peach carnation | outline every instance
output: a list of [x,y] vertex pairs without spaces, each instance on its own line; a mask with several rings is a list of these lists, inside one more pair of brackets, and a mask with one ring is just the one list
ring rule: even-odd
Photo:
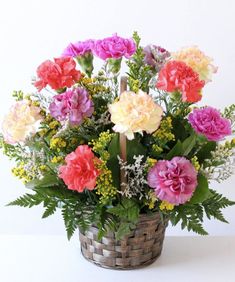
[[88,145],[79,145],[75,151],[67,155],[65,159],[66,165],[61,166],[59,169],[59,177],[63,179],[63,180],[70,190],[75,190],[82,193],[85,189],[92,190],[96,187],[96,179],[99,174],[98,170],[95,166],[95,162],[98,162],[99,160],[94,154],[91,149]]
[[114,131],[125,134],[129,140],[134,139],[134,133],[140,133],[142,134],[144,130],[148,133],[151,133],[158,129],[161,119],[163,112],[162,108],[157,104],[153,101],[152,97],[145,93],[141,91],[137,94],[133,92],[129,91],[124,91],[120,96],[119,101],[115,102],[109,106],[109,110],[111,114],[111,121],[116,125],[113,127]]
[[212,74],[217,72],[217,67],[212,64],[213,60],[213,59],[207,56],[196,46],[191,46],[193,47],[186,47],[177,52],[172,54],[173,59],[176,60],[185,62],[188,66],[190,66],[193,70],[199,74],[200,79],[205,81],[206,82],[212,81],[211,80],[211,78]]
[[12,145],[19,142],[24,142],[26,138],[33,134],[35,134],[37,130],[39,125],[43,118],[40,114],[40,108],[35,106],[31,105],[29,101],[23,100],[15,103],[10,109],[9,113],[5,117],[3,121],[2,127],[3,135],[5,142]]

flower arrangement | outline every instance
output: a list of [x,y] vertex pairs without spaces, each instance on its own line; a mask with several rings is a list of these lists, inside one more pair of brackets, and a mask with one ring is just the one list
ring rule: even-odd
[[[221,111],[208,106],[199,107],[196,103],[203,98],[203,89],[217,70],[212,60],[196,47],[184,48],[177,52],[169,52],[156,45],[141,46],[139,35],[135,32],[132,38],[126,39],[117,35],[99,40],[89,40],[69,44],[60,57],[43,62],[37,69],[37,75],[33,82],[35,89],[33,93],[25,94],[21,91],[15,91],[13,95],[16,101],[3,121],[0,142],[4,154],[15,161],[15,166],[12,171],[15,176],[22,180],[28,189],[26,194],[9,204],[27,207],[43,204],[45,211],[42,218],[52,215],[57,209],[61,209],[69,239],[77,228],[85,230],[94,223],[99,229],[98,237],[101,238],[110,230],[114,231],[118,240],[129,233],[135,226],[141,214],[159,213],[174,225],[180,222],[182,227],[203,235],[207,234],[202,225],[205,216],[227,222],[220,210],[235,204],[210,187],[211,180],[222,181],[232,175],[234,167],[235,141],[232,137],[235,121],[235,105],[230,106]],[[120,88],[119,79],[124,60],[127,66],[127,80],[123,79]],[[95,73],[93,63],[95,56],[104,61],[103,67]]]

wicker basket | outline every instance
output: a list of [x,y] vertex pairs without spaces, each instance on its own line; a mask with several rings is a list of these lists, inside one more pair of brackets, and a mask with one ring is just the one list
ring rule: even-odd
[[79,232],[81,244],[81,251],[84,257],[89,261],[101,267],[115,269],[131,269],[143,267],[152,263],[160,256],[162,249],[166,225],[167,227],[167,221],[163,222],[159,213],[156,213],[151,215],[141,215],[135,230],[133,230],[131,234],[119,241],[115,239],[115,234],[111,232],[100,240],[97,237],[98,231],[97,227],[93,226],[87,231],[83,233]]

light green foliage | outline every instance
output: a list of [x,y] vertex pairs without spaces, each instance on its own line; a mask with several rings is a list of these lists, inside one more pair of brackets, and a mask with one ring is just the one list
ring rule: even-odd
[[13,91],[12,95],[15,99],[17,101],[23,100],[24,98],[24,93],[20,90],[18,91]]
[[137,47],[136,53],[132,56],[132,59],[126,62],[129,68],[128,73],[127,71],[128,76],[128,80],[130,88],[132,91],[136,92],[140,89],[145,92],[148,92],[149,88],[149,83],[153,75],[152,70],[151,72],[151,67],[145,64],[143,60],[144,60],[144,56],[143,49],[140,45],[140,40],[141,40],[137,32],[134,32],[133,37]]
[[135,228],[135,224],[137,223],[139,216],[140,210],[139,206],[135,201],[131,199],[123,198],[123,199],[120,204],[114,207],[109,209],[108,212],[114,215],[118,218],[119,224],[116,234],[116,238],[119,239],[128,234],[131,230],[131,229]]

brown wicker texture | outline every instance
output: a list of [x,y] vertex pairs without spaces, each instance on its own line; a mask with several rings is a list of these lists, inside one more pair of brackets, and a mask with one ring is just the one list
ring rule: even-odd
[[101,267],[115,269],[131,269],[143,267],[152,263],[160,256],[162,249],[166,225],[167,227],[167,222],[163,222],[158,212],[150,216],[148,215],[141,215],[140,219],[135,230],[133,230],[131,234],[118,241],[115,238],[115,234],[111,232],[100,240],[99,241],[97,235],[99,230],[94,226],[90,227],[90,229],[84,233],[80,232],[81,250],[84,257],[91,262]]

